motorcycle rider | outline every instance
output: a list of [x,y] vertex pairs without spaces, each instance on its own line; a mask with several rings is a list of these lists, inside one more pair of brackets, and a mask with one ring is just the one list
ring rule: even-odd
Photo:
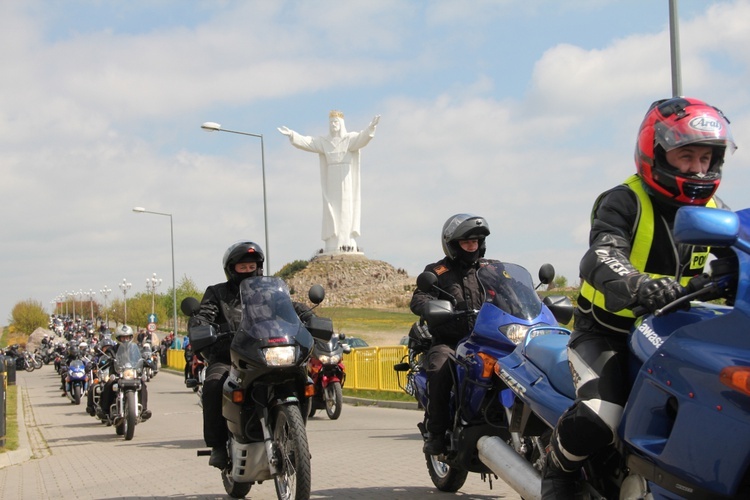
[[[117,352],[121,349],[128,349],[130,344],[134,337],[133,329],[127,325],[122,325],[116,332],[115,336],[117,340],[117,344],[112,347],[110,353],[113,363]],[[109,411],[114,398],[113,384],[115,383],[117,377],[113,377],[111,380],[107,381],[102,389],[100,403],[101,407],[97,413],[98,418],[103,419]],[[148,409],[148,394],[146,382],[142,380],[139,395],[142,407],[141,417],[144,421],[149,419],[153,413]],[[134,343],[133,347],[138,348]]]
[[599,196],[593,206],[591,218],[590,247],[580,262],[582,285],[574,318],[574,328],[568,344],[569,365],[576,385],[576,401],[560,418],[553,433],[543,473],[542,498],[573,498],[583,460],[615,441],[617,428],[630,390],[628,379],[628,334],[635,321],[633,307],[640,306],[652,313],[688,291],[698,289],[708,252],[721,254],[709,248],[674,244],[672,234],[675,215],[679,207],[689,205],[723,208],[723,204],[714,194],[720,183],[725,154],[736,149],[727,120],[720,110],[695,98],[676,97],[654,102],[647,112],[639,130],[635,153],[637,173]]
[[[203,414],[203,432],[206,445],[211,447],[209,465],[222,469],[228,464],[226,444],[228,438],[226,422],[222,414],[222,388],[231,367],[230,347],[233,333],[239,329],[242,316],[242,309],[239,284],[246,278],[263,275],[264,253],[260,245],[248,240],[243,240],[232,244],[225,252],[221,263],[228,281],[209,286],[206,290],[201,301],[199,312],[190,321],[190,325],[201,320],[219,325],[219,333],[231,333],[222,336],[212,345],[200,350],[200,354],[208,363],[203,388],[202,402]],[[301,304],[295,303],[295,310],[303,321],[313,314],[310,309]]]
[[[484,262],[485,238],[491,233],[485,218],[471,214],[463,213],[451,216],[443,226],[441,236],[442,247],[445,257],[437,262],[427,265],[424,270],[437,274],[439,292],[427,293],[415,289],[410,304],[411,311],[421,317],[428,301],[437,299],[450,300],[457,311],[480,309],[484,299],[483,291],[477,276],[477,271]],[[457,343],[471,332],[475,318],[471,315],[460,315],[452,322],[436,326],[428,325],[432,338],[432,344],[424,360],[428,380],[427,428],[429,436],[423,447],[424,454],[437,455],[446,451],[445,434],[450,425],[449,402],[452,380],[451,365],[448,360],[454,354]]]
[[[106,338],[99,343],[98,348],[99,353],[92,361],[98,370],[100,371],[112,366],[114,362],[114,348],[116,344],[113,340]],[[95,409],[93,401],[93,394],[95,385],[92,381],[87,391],[87,403],[86,410],[89,415],[94,416],[95,414]],[[104,354],[110,358],[105,365],[100,365],[99,361]]]

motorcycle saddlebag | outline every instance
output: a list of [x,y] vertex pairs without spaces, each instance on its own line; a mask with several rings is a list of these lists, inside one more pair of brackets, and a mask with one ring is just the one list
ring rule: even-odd
[[215,343],[218,337],[214,326],[206,323],[201,323],[189,326],[189,333],[190,345],[194,352],[197,352]]
[[420,353],[428,351],[432,342],[432,337],[428,329],[427,325],[421,325],[416,322],[411,327],[408,336],[408,348],[418,353]]

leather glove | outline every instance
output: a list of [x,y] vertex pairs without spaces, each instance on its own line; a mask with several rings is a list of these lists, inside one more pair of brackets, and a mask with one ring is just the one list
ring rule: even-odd
[[664,277],[645,281],[639,286],[637,295],[638,303],[652,313],[677,299],[685,293],[683,287],[670,278]]

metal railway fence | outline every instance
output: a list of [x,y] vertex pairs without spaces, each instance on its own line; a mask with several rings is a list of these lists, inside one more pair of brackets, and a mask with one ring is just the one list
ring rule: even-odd
[[[373,390],[398,392],[402,391],[398,383],[397,373],[393,369],[394,365],[402,361],[407,354],[407,346],[401,345],[397,346],[353,348],[350,353],[345,355],[344,362],[346,369],[346,380],[345,387],[352,389]],[[167,366],[182,371],[185,366],[184,351],[179,349],[168,349],[167,354]]]

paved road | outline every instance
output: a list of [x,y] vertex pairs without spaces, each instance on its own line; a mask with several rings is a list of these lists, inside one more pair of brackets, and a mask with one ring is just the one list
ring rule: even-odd
[[[74,406],[58,392],[59,381],[50,365],[31,373],[17,373],[17,384],[23,400],[24,418],[31,458],[23,462],[23,451],[13,453],[19,463],[0,468],[0,499],[105,499],[122,498],[193,499],[226,498],[218,470],[207,466],[207,457],[196,457],[196,450],[203,448],[201,414],[196,395],[183,386],[182,377],[164,371],[149,383],[149,402],[155,416],[136,427],[134,440],[126,442],[115,434],[113,427],[107,427],[85,413],[85,405]],[[493,489],[476,474],[471,474],[462,490],[455,495],[443,494],[433,487],[426,469],[416,426],[421,413],[411,410],[346,405],[339,420],[332,421],[318,415],[307,422],[313,469],[312,499],[426,499],[459,497],[467,499],[520,498],[500,480],[493,481]],[[273,480],[252,487],[248,499],[276,499]]]

